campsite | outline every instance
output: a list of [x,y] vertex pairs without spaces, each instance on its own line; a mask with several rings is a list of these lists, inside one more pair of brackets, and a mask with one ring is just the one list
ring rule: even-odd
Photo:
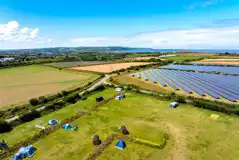
[[[228,67],[227,69],[220,70],[220,74],[212,72],[201,71],[202,68],[212,67],[207,71],[218,69],[224,66],[195,66],[190,63],[184,64],[174,64],[180,61],[194,61],[202,58],[202,54],[197,55],[185,54],[173,56],[163,56],[165,60],[152,62],[134,62],[135,67],[126,66],[111,70],[103,70],[100,66],[108,65],[112,69],[111,64],[103,64],[97,61],[84,67],[93,67],[98,69],[93,71],[73,69],[71,64],[75,65],[80,62],[59,62],[60,67],[53,64],[33,65],[7,68],[0,70],[3,83],[8,84],[1,87],[10,91],[19,88],[21,95],[16,98],[9,92],[9,98],[2,107],[1,116],[7,121],[3,125],[11,125],[11,129],[0,134],[0,139],[5,140],[0,142],[0,159],[23,158],[35,160],[40,159],[49,160],[53,159],[78,160],[107,159],[111,160],[142,159],[154,160],[167,159],[177,160],[196,159],[226,159],[233,160],[239,158],[237,141],[239,137],[237,133],[239,127],[238,110],[237,87],[230,87],[227,81],[236,86],[238,76],[231,73],[237,72],[237,68]],[[195,67],[191,70],[166,67],[180,66]],[[53,99],[43,101],[41,97],[53,94]],[[29,98],[35,98],[39,102],[35,105],[30,103]],[[27,88],[33,86],[38,87],[34,93]],[[189,86],[192,91],[187,93],[183,85]],[[211,92],[219,93],[220,99],[216,99]],[[51,90],[50,85],[58,85],[57,90]],[[19,99],[24,95],[21,91],[26,92],[25,98]],[[113,64],[119,66],[129,62]],[[167,59],[174,56],[173,61]],[[162,78],[162,83],[156,78]],[[213,84],[216,78],[218,84]],[[26,80],[23,76],[30,77]],[[220,84],[221,88],[215,89]],[[138,67],[139,63],[144,65]],[[225,79],[230,76],[230,80]],[[231,97],[223,95],[229,94]],[[179,89],[173,88],[174,85]]]

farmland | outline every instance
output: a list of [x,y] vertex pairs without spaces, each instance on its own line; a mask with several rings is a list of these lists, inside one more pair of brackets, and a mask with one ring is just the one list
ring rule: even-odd
[[[165,131],[170,136],[165,148],[161,149],[152,148],[132,143],[126,140],[127,149],[120,151],[114,147],[116,140],[100,155],[98,159],[117,159],[121,160],[130,159],[148,159],[152,160],[169,159],[177,160],[192,159],[224,159],[231,160],[239,158],[237,151],[238,147],[237,141],[239,138],[238,132],[239,122],[238,118],[233,116],[228,116],[223,114],[191,107],[191,106],[182,104],[176,109],[172,109],[168,108],[169,101],[163,101],[147,96],[126,92],[126,99],[119,101],[113,100],[102,106],[96,111],[73,122],[80,126],[78,131],[67,131],[60,129],[46,137],[33,144],[37,149],[36,155],[31,159],[40,159],[49,160],[53,158],[66,160],[71,159],[83,159],[89,155],[94,148],[92,144],[91,136],[96,134],[100,136],[100,139],[104,141],[107,137],[116,131],[119,126],[126,125],[131,135],[144,139],[156,142],[160,142],[160,134]],[[86,103],[95,98],[89,98],[85,101],[83,101],[84,105],[77,103],[74,108],[91,105]],[[103,96],[112,95],[113,91],[106,90],[102,94]],[[48,118],[56,116],[52,115],[44,119],[45,124]],[[15,131],[15,135],[23,133]],[[33,123],[37,124],[37,120]],[[99,95],[102,93],[96,93]],[[218,118],[212,118],[216,116]]]
[[193,63],[200,64],[212,64],[227,65],[239,65],[239,59],[234,58],[232,59],[204,59],[200,61],[196,62]]
[[13,104],[21,103],[25,103],[27,101],[31,98],[35,98],[36,97],[55,93],[68,88],[72,88],[76,86],[82,86],[95,79],[99,76],[91,73],[73,72],[69,71],[54,69],[49,67],[43,66],[34,65],[32,66],[17,67],[15,68],[1,69],[0,72],[0,106],[5,106]]
[[92,71],[96,72],[109,73],[117,70],[124,69],[128,68],[132,66],[136,66],[149,64],[151,63],[137,62],[132,62],[130,63],[119,63],[111,64],[95,65],[88,66],[78,67],[74,67],[71,69],[77,70],[81,70]]
[[71,62],[62,62],[50,63],[44,64],[48,66],[59,67],[64,67],[62,68],[67,67],[82,66],[93,65],[102,64],[111,63],[107,61],[108,62],[104,61],[75,61]]
[[196,56],[190,55],[192,56],[184,55],[179,55],[175,56],[172,56],[164,57],[164,59],[171,60],[175,61],[176,62],[180,62],[189,61],[196,60],[194,61],[199,60],[202,58],[204,57],[202,56]]

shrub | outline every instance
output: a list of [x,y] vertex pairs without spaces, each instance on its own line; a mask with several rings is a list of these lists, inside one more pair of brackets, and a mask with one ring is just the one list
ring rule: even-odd
[[11,124],[7,123],[5,120],[1,119],[0,120],[0,133],[3,133],[8,132],[12,130],[12,128]]
[[29,103],[34,106],[38,105],[39,101],[37,100],[39,99],[33,98],[29,100]]
[[61,93],[63,96],[67,96],[69,94],[68,91],[63,90]]
[[20,120],[23,122],[28,122],[40,117],[41,117],[41,116],[40,112],[36,111],[37,110],[33,110],[20,116]]
[[38,103],[42,104],[47,103],[48,100],[47,100],[45,96],[42,96],[38,98]]

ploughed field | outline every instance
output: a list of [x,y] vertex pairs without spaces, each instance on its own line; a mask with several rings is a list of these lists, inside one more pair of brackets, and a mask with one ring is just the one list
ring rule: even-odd
[[86,66],[78,67],[74,67],[71,69],[77,70],[81,70],[92,71],[96,72],[109,73],[117,70],[124,69],[128,68],[132,66],[137,66],[150,64],[151,63],[139,62],[132,62],[130,63],[120,63],[110,64],[96,65]]
[[97,75],[90,73],[85,73],[69,71],[55,69],[50,67],[35,65],[30,66],[18,67],[13,68],[1,69],[0,72],[0,106],[5,106],[18,103],[24,103],[30,99],[33,98],[50,94],[56,93],[64,89],[80,86],[86,85],[90,81],[92,81],[98,77]]
[[239,76],[220,75],[204,73],[174,70],[160,69],[152,69],[144,71],[135,73],[135,79],[140,79],[144,81],[148,81],[155,84],[158,87],[167,88],[175,91],[181,93],[194,96],[201,97],[205,97],[217,100],[224,100],[232,102],[237,102],[239,99]]

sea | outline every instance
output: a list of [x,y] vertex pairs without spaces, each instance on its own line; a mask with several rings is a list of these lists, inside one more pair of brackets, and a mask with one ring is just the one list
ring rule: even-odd
[[214,53],[224,53],[226,52],[239,54],[239,49],[134,49],[130,50],[132,49],[129,49],[125,50],[119,50],[119,52],[199,52]]

